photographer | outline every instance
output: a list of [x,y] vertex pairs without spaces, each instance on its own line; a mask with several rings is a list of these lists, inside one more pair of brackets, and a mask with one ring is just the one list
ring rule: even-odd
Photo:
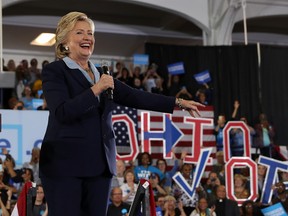
[[217,200],[216,193],[216,188],[221,184],[216,172],[211,171],[209,174],[209,176],[205,185],[204,184],[204,189],[206,193],[207,196],[208,206],[211,206],[214,202],[215,204],[216,198]]

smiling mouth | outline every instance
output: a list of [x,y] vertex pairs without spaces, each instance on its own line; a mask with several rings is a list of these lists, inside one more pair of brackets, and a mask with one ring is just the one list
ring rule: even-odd
[[82,48],[89,49],[91,45],[89,44],[83,44],[79,46]]

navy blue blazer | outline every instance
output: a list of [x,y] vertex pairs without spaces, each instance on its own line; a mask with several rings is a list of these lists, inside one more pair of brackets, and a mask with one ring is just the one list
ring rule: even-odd
[[74,176],[85,177],[101,175],[106,172],[110,175],[116,174],[116,150],[115,139],[111,120],[113,107],[118,104],[141,109],[172,113],[175,105],[175,98],[151,93],[134,89],[124,84],[116,79],[114,79],[114,100],[109,100],[104,92],[100,96],[100,101],[93,93],[91,89],[91,85],[79,69],[71,69],[61,60],[49,64],[42,70],[43,92],[49,108],[49,116],[47,128],[42,144],[40,158],[40,176]]

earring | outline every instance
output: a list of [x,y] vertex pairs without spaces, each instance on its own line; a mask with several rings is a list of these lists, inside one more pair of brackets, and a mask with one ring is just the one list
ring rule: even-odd
[[69,47],[68,46],[64,46],[64,49],[67,51],[69,51]]

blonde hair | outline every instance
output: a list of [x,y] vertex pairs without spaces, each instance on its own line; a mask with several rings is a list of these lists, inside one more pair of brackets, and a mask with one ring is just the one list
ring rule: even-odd
[[165,196],[164,200],[167,201],[174,201],[176,204],[176,200],[174,196],[168,195],[166,196]]
[[55,45],[56,57],[60,59],[64,58],[64,57],[68,56],[69,52],[69,50],[65,50],[63,42],[64,43],[65,43],[67,39],[68,34],[74,27],[78,21],[85,21],[90,24],[92,30],[94,33],[95,26],[93,21],[89,18],[87,16],[85,13],[77,12],[70,12],[62,17],[58,23],[56,31],[56,41]]
[[225,155],[224,154],[224,152],[223,151],[220,151],[216,152],[216,157],[221,156]]
[[241,174],[235,174],[234,176],[234,180],[237,178],[241,179],[243,181],[243,185],[245,185],[247,181],[247,178]]

